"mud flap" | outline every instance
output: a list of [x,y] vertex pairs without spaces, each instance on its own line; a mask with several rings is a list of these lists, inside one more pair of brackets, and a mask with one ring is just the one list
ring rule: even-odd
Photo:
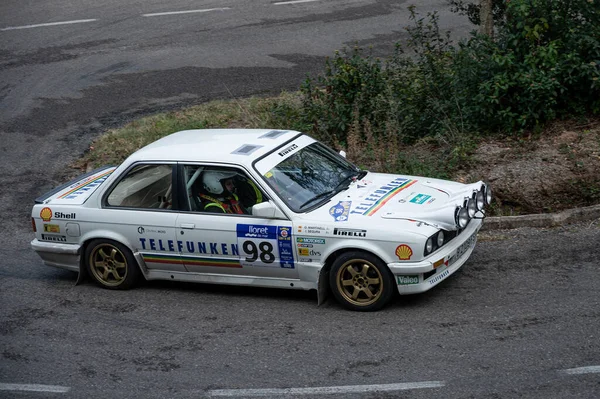
[[80,262],[80,265],[77,279],[75,283],[75,286],[82,284],[87,280],[88,275],[86,267],[83,264],[83,262]]
[[324,266],[321,269],[319,273],[318,286],[318,306],[322,305],[326,300],[329,294],[329,272],[328,268]]

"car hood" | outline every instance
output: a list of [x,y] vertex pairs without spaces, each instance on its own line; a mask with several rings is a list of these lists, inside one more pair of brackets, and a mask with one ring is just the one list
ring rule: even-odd
[[324,212],[321,217],[328,217],[335,222],[347,222],[360,224],[382,219],[403,219],[415,222],[420,222],[448,230],[455,230],[455,211],[457,206],[462,206],[465,198],[470,196],[481,187],[482,182],[467,184],[423,177],[370,173],[364,179],[352,183],[349,188],[333,197],[329,203],[319,208],[318,213]]

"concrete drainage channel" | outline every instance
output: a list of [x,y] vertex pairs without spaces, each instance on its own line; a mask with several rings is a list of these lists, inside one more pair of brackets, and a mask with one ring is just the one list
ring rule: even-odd
[[524,227],[546,228],[560,226],[568,224],[588,221],[592,221],[600,219],[600,205],[594,205],[592,206],[572,209],[552,214],[540,214],[513,216],[491,217],[486,218],[481,230],[484,231],[506,229],[514,229]]

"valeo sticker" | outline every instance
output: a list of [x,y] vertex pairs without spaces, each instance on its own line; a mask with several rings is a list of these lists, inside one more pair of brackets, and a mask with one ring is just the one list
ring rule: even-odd
[[43,221],[48,222],[50,221],[52,216],[52,212],[50,208],[48,207],[44,207],[40,212],[40,217],[41,217]]
[[418,284],[419,282],[419,277],[415,275],[398,275],[396,276],[397,284],[400,285],[407,285]]

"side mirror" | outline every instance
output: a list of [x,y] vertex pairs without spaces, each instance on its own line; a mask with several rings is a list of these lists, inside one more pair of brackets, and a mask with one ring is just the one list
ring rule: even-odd
[[340,153],[339,154],[344,158],[346,158],[346,152],[342,150],[338,152]]
[[282,211],[274,204],[270,201],[266,201],[261,203],[253,205],[252,208],[252,215],[257,217],[266,218],[275,218],[284,219],[286,218]]

